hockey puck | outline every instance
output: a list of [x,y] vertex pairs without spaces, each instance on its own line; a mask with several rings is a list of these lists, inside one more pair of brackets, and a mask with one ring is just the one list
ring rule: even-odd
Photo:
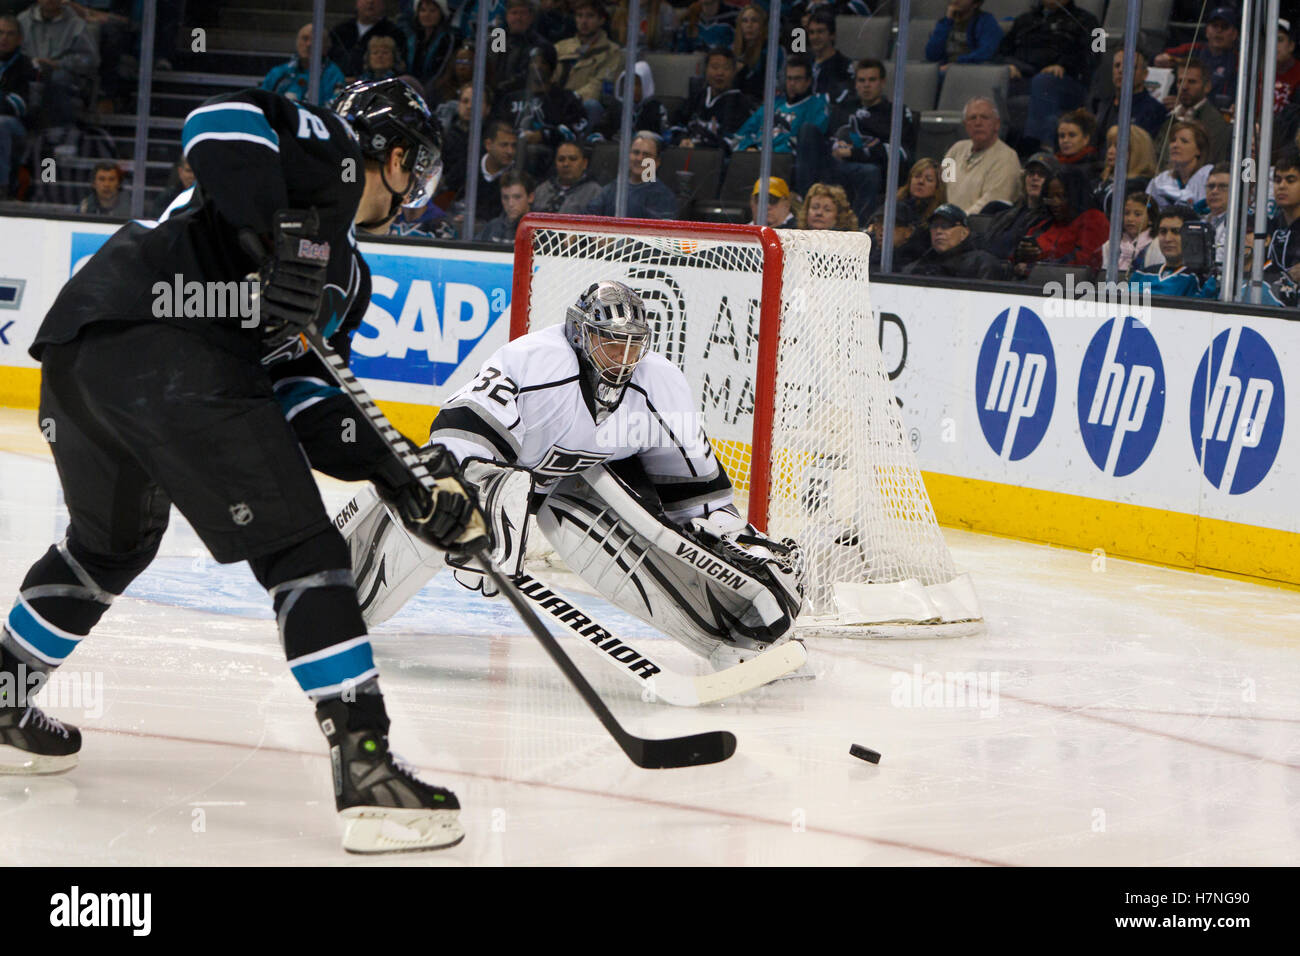
[[881,757],[881,753],[857,744],[852,744],[849,751],[851,755],[873,764],[879,764]]

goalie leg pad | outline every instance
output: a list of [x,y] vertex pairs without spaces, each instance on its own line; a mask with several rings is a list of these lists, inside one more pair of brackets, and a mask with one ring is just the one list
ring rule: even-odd
[[363,618],[368,626],[383,622],[394,614],[445,566],[445,552],[426,544],[409,534],[401,522],[394,519],[378,495],[366,486],[336,515],[335,524],[348,543]]
[[782,586],[751,574],[708,546],[701,536],[689,536],[659,514],[653,513],[614,475],[598,467],[587,476],[565,479],[550,493],[537,515],[538,527],[569,568],[607,600],[708,658],[723,644],[760,650],[793,635],[794,616]]

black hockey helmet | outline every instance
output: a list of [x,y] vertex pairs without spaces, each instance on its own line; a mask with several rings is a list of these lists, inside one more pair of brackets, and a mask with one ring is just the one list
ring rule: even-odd
[[395,197],[390,215],[395,215],[399,206],[415,208],[424,206],[436,192],[442,169],[442,138],[440,126],[420,94],[400,79],[391,78],[377,81],[353,83],[342,90],[330,107],[356,131],[364,157],[384,163],[393,147],[403,147],[406,151],[402,168],[411,174],[411,185],[405,193],[399,193],[388,184],[385,173],[384,184]]

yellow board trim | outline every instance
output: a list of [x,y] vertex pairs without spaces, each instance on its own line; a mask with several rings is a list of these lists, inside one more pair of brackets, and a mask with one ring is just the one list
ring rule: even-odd
[[[1300,534],[1139,506],[923,471],[923,477],[941,525],[1090,551],[1100,548],[1109,555],[1236,578],[1300,587]],[[0,405],[31,408],[38,406],[40,369],[0,366]],[[417,442],[424,442],[438,407],[412,403],[378,401],[380,407],[395,427]],[[745,447],[726,442],[719,450],[731,465],[744,458]]]

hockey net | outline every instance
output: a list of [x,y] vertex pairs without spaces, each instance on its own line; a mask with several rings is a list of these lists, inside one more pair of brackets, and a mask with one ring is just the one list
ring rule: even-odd
[[944,541],[903,426],[877,341],[868,283],[869,238],[862,233],[782,230],[749,226],[535,215],[525,218],[516,235],[511,337],[564,321],[565,309],[594,281],[620,280],[639,292],[649,312],[657,350],[683,370],[700,402],[703,424],[752,524],[776,538],[791,536],[803,546],[808,568],[808,605],[799,622],[804,631],[842,636],[951,636],[982,631],[981,611],[968,576],[958,574]]

